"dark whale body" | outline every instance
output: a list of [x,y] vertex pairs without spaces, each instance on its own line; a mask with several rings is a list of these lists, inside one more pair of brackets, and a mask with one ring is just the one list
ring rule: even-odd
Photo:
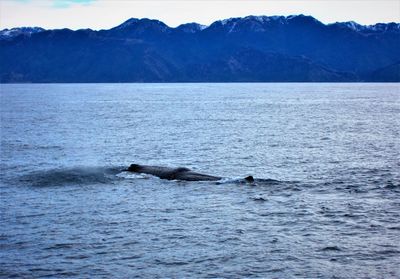
[[[222,177],[208,175],[195,172],[187,168],[182,167],[176,168],[155,166],[151,166],[135,164],[131,164],[127,170],[127,171],[131,172],[148,174],[156,176],[162,179],[173,180],[196,181],[218,181],[222,179]],[[252,176],[249,176],[244,179],[249,182],[253,182],[254,180]]]

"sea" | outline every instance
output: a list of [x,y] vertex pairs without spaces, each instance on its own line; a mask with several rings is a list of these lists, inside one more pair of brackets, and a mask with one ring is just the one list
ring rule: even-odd
[[[0,247],[0,278],[400,278],[400,83],[223,83],[137,84],[0,84],[1,110]],[[220,182],[199,182],[164,180],[148,175],[123,171],[132,163],[157,166],[186,167],[198,172],[223,177]],[[244,182],[241,178],[250,175],[256,179],[253,183]]]

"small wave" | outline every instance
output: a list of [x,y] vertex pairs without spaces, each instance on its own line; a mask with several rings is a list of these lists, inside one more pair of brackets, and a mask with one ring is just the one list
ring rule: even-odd
[[392,226],[387,228],[390,230],[399,230],[400,232],[400,226]]
[[393,181],[388,181],[385,186],[384,188],[389,189],[400,189],[400,183],[397,184],[392,182]]
[[72,185],[74,185],[106,184],[118,179],[117,174],[121,172],[121,167],[75,167],[77,168],[57,169],[42,171],[38,171],[34,172],[24,175],[19,178],[19,182],[26,185],[41,187]]
[[278,180],[272,179],[255,179],[255,183],[258,185],[270,185],[279,184],[283,182]]
[[341,249],[337,246],[329,246],[325,247],[319,250],[322,251],[341,251]]
[[257,186],[263,186],[263,185],[267,186],[271,185],[280,184],[281,182],[282,181],[271,179],[266,179],[254,178],[254,181],[252,182],[247,181],[243,178],[242,177],[240,178],[224,178],[217,182],[217,184],[247,184]]
[[254,201],[261,202],[265,202],[268,200],[266,198],[262,197],[256,197],[252,198],[253,200]]
[[376,254],[381,255],[395,255],[400,254],[400,250],[392,249],[386,249],[388,250],[375,251]]
[[190,263],[186,261],[175,260],[175,262],[173,259],[169,260],[163,260],[157,259],[154,261],[158,264],[168,266],[175,266],[186,265]]
[[54,244],[48,247],[44,248],[44,250],[50,250],[67,249],[71,249],[75,246],[77,245],[74,243],[57,243],[55,244]]

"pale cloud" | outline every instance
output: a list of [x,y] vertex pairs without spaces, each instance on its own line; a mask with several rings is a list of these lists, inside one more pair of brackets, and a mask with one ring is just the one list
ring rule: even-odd
[[60,8],[67,8],[74,4],[87,5],[88,5],[94,2],[96,0],[53,0],[53,7]]
[[400,22],[400,0],[266,0],[262,1],[246,0],[233,0],[229,1],[213,0],[146,0],[40,0],[0,0],[0,28],[7,28],[21,26],[39,26],[50,29],[67,27],[73,29],[85,28],[100,29],[107,29],[115,26],[132,17],[158,19],[173,27],[183,23],[196,22],[207,25],[216,20],[232,17],[240,17],[250,15],[281,15],[302,14],[311,15],[325,23],[330,23],[338,21],[355,21],[362,24],[373,24],[379,22]]
[[60,8],[67,8],[74,4],[83,5],[88,5],[98,0],[0,0],[0,1],[4,2],[8,1],[9,2],[14,2],[22,4],[29,4],[33,5],[46,6]]

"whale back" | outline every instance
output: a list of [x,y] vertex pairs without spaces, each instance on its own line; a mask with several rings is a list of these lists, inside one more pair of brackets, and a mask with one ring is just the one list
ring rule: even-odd
[[190,171],[190,169],[185,167],[179,167],[175,169],[175,172],[178,173]]
[[150,174],[158,177],[164,179],[173,180],[178,178],[176,177],[183,173],[190,172],[190,169],[183,167],[176,168],[164,167],[154,166],[150,166],[135,164],[131,164],[128,169],[128,171],[141,173]]
[[[169,167],[153,166],[134,164],[131,164],[128,169],[128,171],[147,174],[153,175],[158,177],[162,179],[173,180],[197,181],[217,181],[222,179],[221,177],[213,176],[199,173],[192,171],[188,168],[183,167],[173,168]],[[249,182],[254,181],[253,177],[250,176],[244,179]]]

